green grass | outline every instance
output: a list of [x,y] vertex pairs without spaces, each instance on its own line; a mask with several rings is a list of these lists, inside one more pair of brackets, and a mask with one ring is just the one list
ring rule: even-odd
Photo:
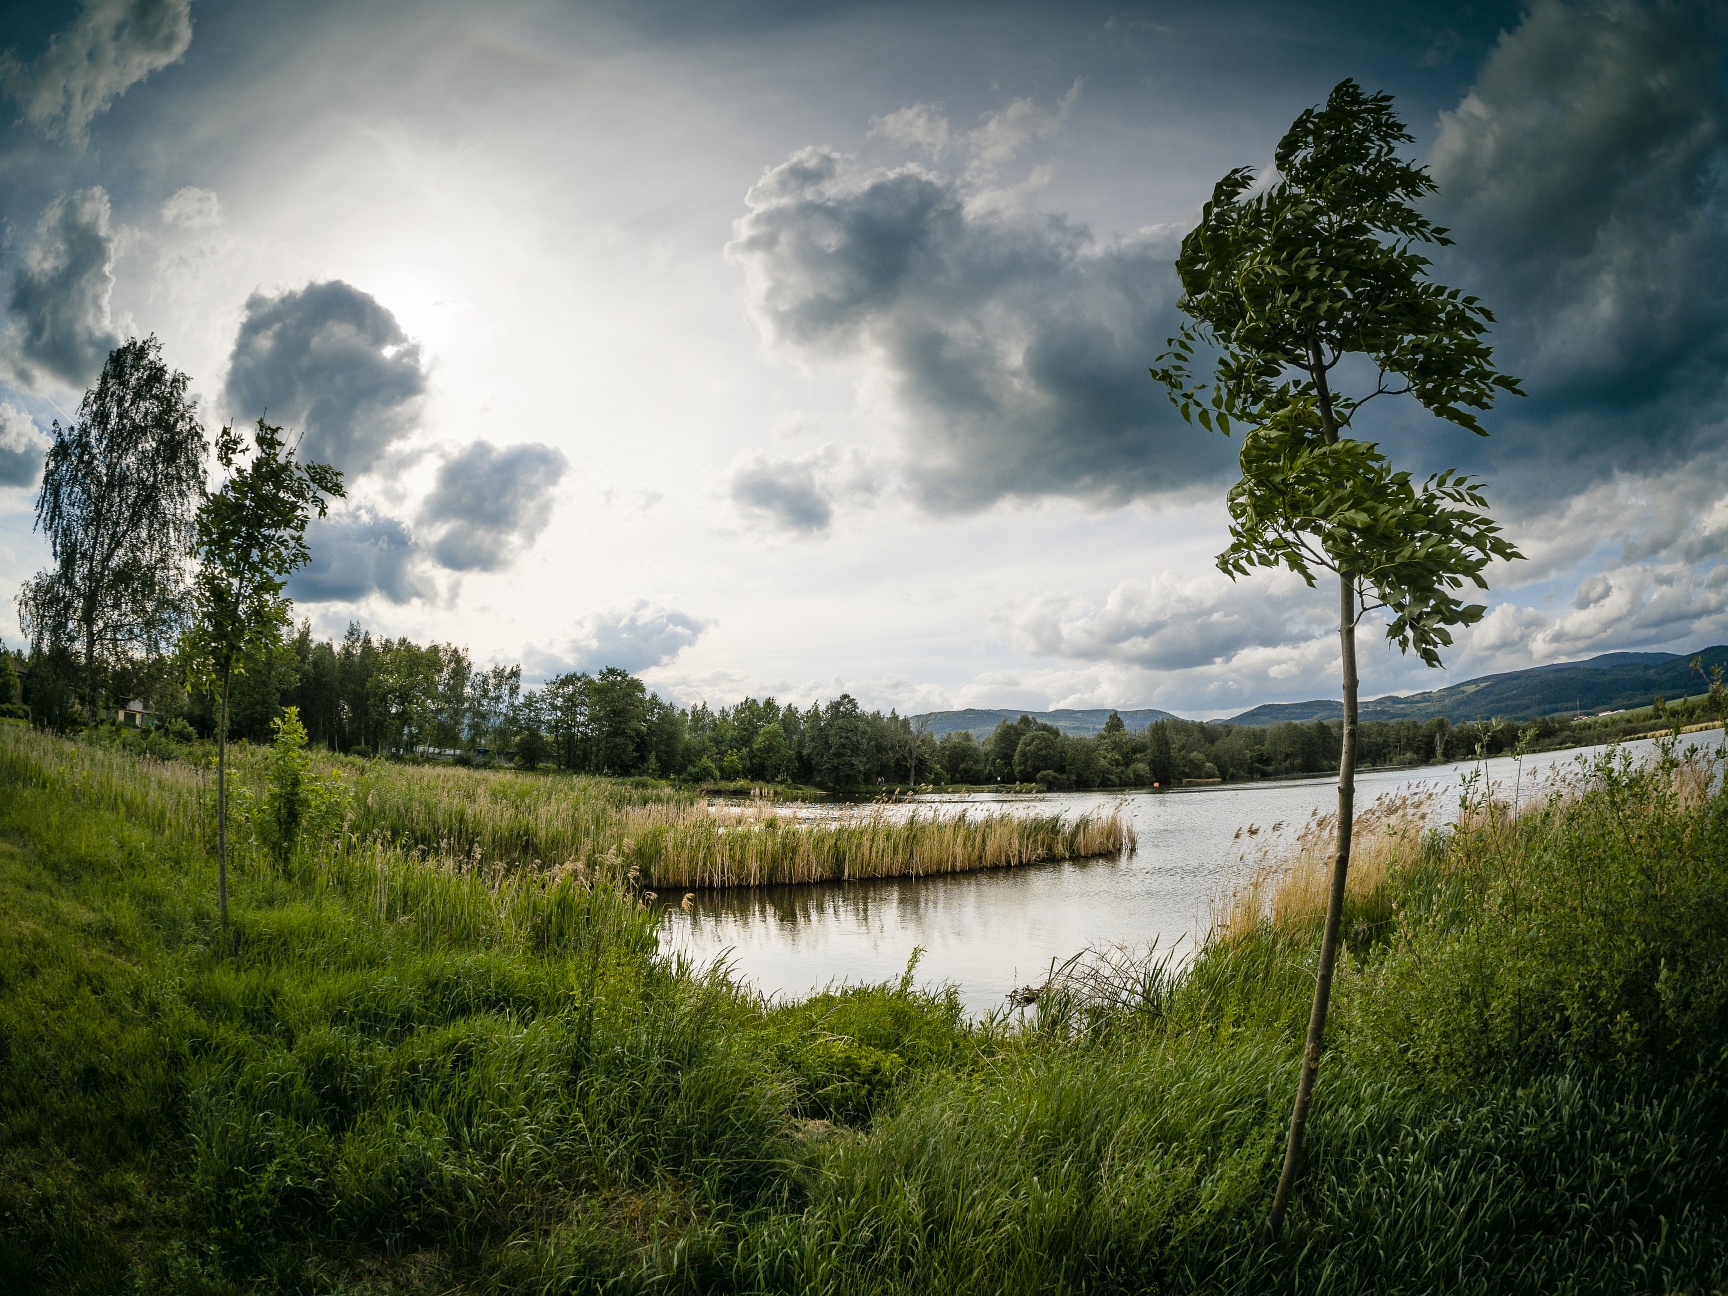
[[1257,1235],[1276,1175],[1313,966],[1314,932],[1266,926],[1209,944],[1186,970],[1126,959],[1080,962],[1047,988],[1035,1022],[965,1022],[954,997],[899,982],[769,1006],[719,973],[656,957],[651,916],[628,887],[597,876],[438,867],[375,834],[278,860],[242,853],[230,930],[219,926],[199,772],[7,727],[0,743],[0,1291],[33,1292],[1710,1292],[1728,1286],[1728,805],[1690,770],[1599,765],[1581,790],[1517,820],[1488,811],[1412,849],[1354,909],[1302,1177],[1285,1238],[1267,1245]]

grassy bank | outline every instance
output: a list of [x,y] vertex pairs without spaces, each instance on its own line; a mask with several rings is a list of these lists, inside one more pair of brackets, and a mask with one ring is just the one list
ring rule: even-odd
[[1642,771],[1602,761],[1578,787],[1517,818],[1481,805],[1448,834],[1385,830],[1351,902],[1332,1033],[1287,1236],[1271,1244],[1257,1236],[1277,1170],[1317,941],[1300,865],[1241,903],[1185,972],[1128,956],[1079,962],[1045,990],[1035,1021],[964,1021],[953,998],[902,982],[770,1007],[719,973],[659,961],[650,918],[626,879],[595,871],[439,867],[420,842],[350,832],[343,848],[251,855],[237,874],[232,928],[217,924],[199,772],[7,729],[0,743],[0,1289],[23,1292],[729,1292],[1711,1292],[1728,1285],[1728,803],[1684,764]]

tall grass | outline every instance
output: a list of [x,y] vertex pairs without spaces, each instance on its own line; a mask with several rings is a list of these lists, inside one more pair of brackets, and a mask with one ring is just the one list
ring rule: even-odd
[[[1287,932],[1316,928],[1324,921],[1336,848],[1336,813],[1316,813],[1300,828],[1291,844],[1268,847],[1248,880],[1230,892],[1216,908],[1213,919],[1215,937],[1240,943],[1268,927]],[[1422,790],[1384,795],[1355,817],[1346,898],[1359,908],[1383,890],[1389,870],[1421,850],[1424,839],[1439,823],[1439,793]]]
[[913,814],[898,821],[876,809],[851,822],[803,824],[765,810],[741,821],[687,816],[674,823],[638,827],[624,856],[657,886],[702,888],[774,885],[877,878],[915,878],[1119,853],[1134,846],[1134,831],[1119,812],[1074,817],[1003,814],[974,817]]
[[[500,772],[323,759],[327,770],[353,787],[346,831],[351,838],[411,848],[453,872],[504,867],[633,877],[651,888],[697,888],[778,885],[868,878],[917,877],[1119,853],[1134,846],[1134,830],[1120,812],[1074,817],[1009,814],[893,817],[877,806],[815,823],[801,821],[768,802],[715,810],[686,790],[588,778],[535,778]],[[255,756],[242,775],[255,782],[262,776]]]
[[1486,805],[1451,827],[1386,832],[1379,878],[1353,894],[1328,1050],[1301,1181],[1283,1239],[1262,1241],[1318,940],[1299,881],[1281,901],[1274,879],[1184,967],[1119,952],[1073,963],[1046,989],[1037,1014],[966,1022],[952,993],[919,991],[912,978],[770,1005],[723,974],[660,959],[640,896],[577,861],[525,868],[505,853],[456,856],[372,826],[287,854],[250,851],[235,875],[232,925],[217,921],[200,772],[12,731],[0,745],[0,1290],[35,1293],[782,1292],[1701,1293],[1728,1287],[1728,798],[1702,763],[1603,761],[1520,814]]

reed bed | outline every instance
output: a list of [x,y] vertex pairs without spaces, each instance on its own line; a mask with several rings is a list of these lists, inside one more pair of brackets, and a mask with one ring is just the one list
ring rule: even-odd
[[628,859],[656,887],[710,888],[749,887],[882,878],[934,876],[1120,853],[1136,845],[1133,829],[1120,812],[1075,817],[1001,814],[976,817],[915,814],[895,822],[878,809],[852,822],[806,825],[767,812],[750,821],[689,818],[675,827],[658,828],[632,838]]
[[[1278,854],[1276,845],[1267,847],[1253,875],[1220,903],[1213,916],[1214,936],[1230,943],[1241,943],[1268,927],[1292,933],[1324,920],[1330,891],[1330,879],[1336,848],[1337,815],[1316,813],[1300,828],[1291,847]],[[1378,892],[1395,862],[1413,857],[1425,835],[1439,824],[1440,798],[1434,791],[1384,795],[1355,817],[1346,898],[1360,901]]]
[[[275,859],[245,828],[245,795],[237,797],[239,817],[230,836],[230,866],[236,877],[308,887],[315,893],[359,898],[378,920],[404,927],[428,950],[451,944],[531,954],[589,946],[653,950],[655,919],[619,871],[568,867],[550,870],[514,869],[499,861],[429,857],[425,851],[381,833],[365,836],[350,830],[329,841],[307,841],[286,860]],[[198,871],[212,873],[214,772],[180,762],[148,760],[112,748],[60,739],[16,725],[0,728],[0,781],[34,789],[87,811],[109,811],[180,849]]]
[[197,840],[204,823],[204,802],[213,785],[213,773],[179,761],[148,761],[110,747],[66,741],[20,724],[0,725],[0,780],[65,796],[86,810],[115,812],[153,832]]
[[[1451,849],[1441,862],[1445,870],[1466,869],[1478,854],[1517,860],[1522,824],[1533,816],[1562,816],[1582,797],[1609,778],[1638,784],[1669,800],[1684,814],[1698,811],[1721,785],[1723,752],[1675,741],[1660,747],[1649,767],[1620,747],[1531,776],[1519,771],[1510,784],[1487,785],[1479,775],[1466,776],[1459,798],[1448,815],[1441,792],[1432,788],[1384,795],[1356,816],[1346,891],[1347,904],[1361,905],[1381,893],[1393,866],[1414,864],[1435,834],[1445,828]],[[1267,928],[1290,934],[1320,926],[1325,916],[1336,844],[1336,814],[1316,814],[1299,830],[1293,843],[1281,852],[1276,844],[1264,848],[1254,874],[1213,909],[1213,932],[1226,943],[1239,943]]]

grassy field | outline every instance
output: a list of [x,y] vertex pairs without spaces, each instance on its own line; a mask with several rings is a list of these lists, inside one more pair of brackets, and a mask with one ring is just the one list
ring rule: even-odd
[[0,1287],[13,1292],[1714,1292],[1728,1282],[1728,798],[1684,762],[1641,771],[1605,758],[1575,788],[1520,816],[1476,805],[1445,835],[1386,822],[1347,913],[1347,946],[1299,1191],[1283,1238],[1258,1236],[1278,1166],[1317,940],[1307,855],[1239,902],[1186,970],[1123,954],[1081,960],[1056,978],[1029,1019],[964,1020],[953,997],[903,981],[770,1006],[719,972],[661,961],[638,879],[545,852],[542,869],[494,866],[491,845],[541,821],[488,804],[467,819],[482,862],[462,867],[446,819],[388,832],[385,791],[341,842],[242,853],[229,929],[217,923],[203,774],[191,768],[6,728],[0,736]]

